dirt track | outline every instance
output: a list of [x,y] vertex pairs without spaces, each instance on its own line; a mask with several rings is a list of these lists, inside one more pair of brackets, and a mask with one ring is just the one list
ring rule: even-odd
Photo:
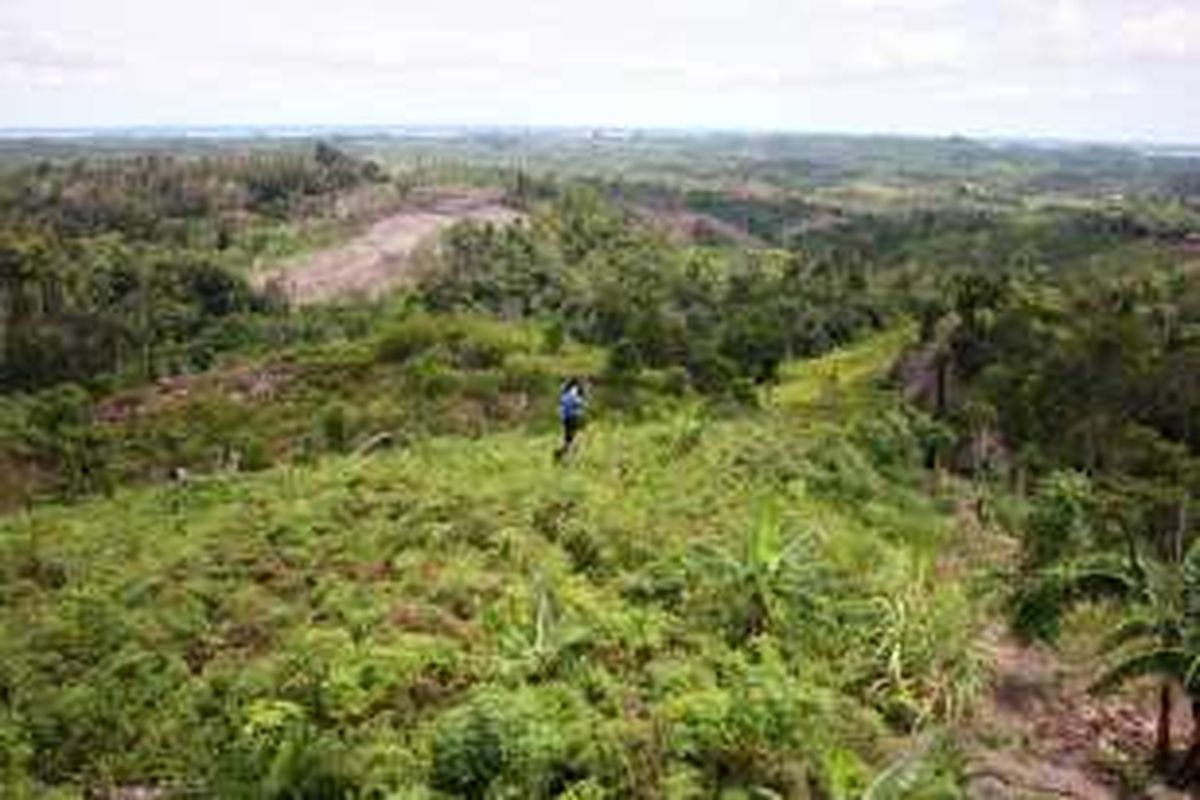
[[498,191],[465,189],[420,194],[413,197],[406,208],[375,223],[367,230],[346,243],[289,260],[255,276],[256,285],[276,284],[292,302],[307,304],[350,296],[375,296],[399,284],[409,272],[412,256],[421,245],[434,239],[439,232],[456,221],[467,219],[507,224],[519,217],[517,213],[501,204]]
[[[1103,659],[1095,654],[1095,642],[1084,640],[1059,650],[1042,644],[1018,642],[1007,630],[1007,623],[998,621],[984,629],[977,645],[990,670],[990,686],[978,699],[963,733],[967,798],[974,800],[1121,800],[1138,796],[1180,800],[1188,796],[1151,780],[1142,793],[1122,785],[1120,765],[1145,765],[1153,748],[1157,693],[1155,684],[1137,686],[1111,695],[1097,696],[1088,689],[1099,673]],[[944,556],[942,566],[948,577],[989,565],[1008,564],[1018,554],[1018,543],[980,521],[976,504],[964,497],[959,503],[957,516],[964,544],[957,554]],[[1175,731],[1185,732],[1190,724],[1180,697],[1176,700]]]

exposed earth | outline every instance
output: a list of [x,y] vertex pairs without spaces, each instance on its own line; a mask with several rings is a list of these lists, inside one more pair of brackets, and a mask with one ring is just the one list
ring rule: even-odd
[[970,755],[970,796],[992,800],[1013,800],[1029,798],[1085,798],[1098,800],[1134,796],[1121,786],[1119,778],[1106,764],[1127,755],[1132,758],[1143,758],[1153,745],[1153,716],[1124,698],[1095,698],[1087,692],[1086,679],[1047,647],[1022,645],[998,631],[990,631],[981,644],[994,670],[992,685],[977,712]]
[[[1149,770],[1157,715],[1157,684],[1146,681],[1113,694],[1098,695],[1090,690],[1101,670],[1092,629],[1056,646],[1018,641],[999,620],[984,630],[977,647],[991,674],[988,688],[981,694],[965,728],[964,747],[967,797],[983,800],[1111,800],[1134,798],[1179,799],[1193,796],[1167,787]],[[975,572],[988,562],[1007,572],[1020,546],[981,522],[975,503],[960,502],[957,517],[970,545],[958,558],[974,564]],[[1176,689],[1173,725],[1178,748],[1192,726],[1183,697]],[[942,566],[952,572],[967,565],[951,563]]]
[[286,260],[256,274],[252,279],[259,288],[273,284],[294,303],[308,304],[346,297],[375,297],[401,283],[411,272],[414,254],[424,245],[434,241],[443,229],[462,219],[505,224],[515,221],[520,214],[503,204],[500,190],[462,188],[414,192],[403,208],[374,223],[366,230],[345,243]]

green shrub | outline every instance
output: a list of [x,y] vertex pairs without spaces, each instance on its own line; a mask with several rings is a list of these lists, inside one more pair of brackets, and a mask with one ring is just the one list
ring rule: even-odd
[[523,393],[530,396],[549,395],[556,391],[558,383],[556,377],[543,371],[513,363],[506,365],[502,373],[501,387],[504,392]]
[[432,315],[425,313],[416,313],[393,326],[380,337],[376,355],[381,362],[405,363],[436,348],[443,348],[457,367],[473,370],[493,369],[502,365],[507,355],[521,348],[522,343],[512,327],[496,320],[474,315]]
[[243,436],[236,451],[240,454],[239,469],[251,472],[260,471],[270,468],[273,462],[270,450],[266,442],[259,435],[250,435]]
[[577,690],[558,683],[510,690],[489,689],[472,697],[466,704],[444,714],[434,725],[430,785],[441,791],[470,798],[489,796],[532,797],[558,796],[569,786],[577,786],[582,793],[597,781],[618,781],[619,771],[612,762],[620,747],[619,731],[601,731],[594,723],[593,714]]
[[459,376],[445,365],[437,356],[436,352],[428,352],[406,364],[404,370],[405,383],[417,396],[429,399],[435,399],[450,394],[459,384]]
[[912,419],[907,415],[899,411],[892,411],[865,419],[855,432],[855,440],[862,444],[876,466],[898,468],[915,467],[919,459],[918,443]]
[[383,333],[379,339],[377,347],[377,356],[380,361],[392,363],[404,363],[436,346],[443,338],[443,326],[440,321],[427,314],[418,313],[410,316]]
[[682,367],[674,366],[663,371],[661,384],[663,391],[670,395],[677,397],[681,397],[686,394],[688,386],[688,378],[687,371]]
[[495,403],[501,391],[504,381],[504,375],[491,372],[474,372],[464,374],[459,383],[459,388],[463,396],[476,401],[488,407]]
[[440,720],[434,737],[431,785],[441,791],[470,798],[482,798],[510,764],[510,755],[504,750],[511,723],[505,717],[505,711],[490,698],[485,698],[449,713]]
[[495,369],[501,366],[508,355],[521,347],[511,327],[500,322],[480,316],[457,316],[445,318],[443,336],[449,347],[456,365],[464,369],[479,370]]
[[692,354],[686,367],[692,385],[702,393],[716,395],[727,394],[738,375],[737,366],[714,348],[700,347]]
[[641,353],[636,343],[628,339],[622,339],[610,350],[605,369],[606,378],[617,380],[627,380],[636,376],[640,371],[643,365]]
[[344,404],[337,403],[326,406],[321,412],[318,423],[321,437],[326,449],[336,452],[344,452],[349,448],[351,436],[351,428],[348,411]]
[[1084,474],[1069,471],[1058,471],[1049,475],[1040,483],[1032,500],[1025,528],[1025,554],[1031,565],[1042,566],[1052,563],[1085,544],[1091,532],[1094,497],[1091,482]]
[[246,711],[246,721],[233,748],[218,761],[216,781],[217,796],[248,800],[321,800],[354,796],[358,788],[347,770],[346,748],[331,734],[321,732],[307,719],[299,706],[286,701],[255,701]]
[[560,318],[554,318],[543,327],[542,336],[542,351],[550,355],[556,355],[560,353],[566,341],[566,326]]
[[19,725],[9,723],[0,716],[0,795],[9,796],[16,798],[34,797],[33,784],[28,768],[32,765],[33,748]]

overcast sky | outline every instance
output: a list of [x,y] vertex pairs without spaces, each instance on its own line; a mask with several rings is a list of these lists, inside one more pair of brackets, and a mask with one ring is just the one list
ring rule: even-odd
[[692,127],[985,135],[1028,135],[1086,139],[1200,142],[1200,0],[13,0],[0,0],[0,127],[240,124],[482,124]]

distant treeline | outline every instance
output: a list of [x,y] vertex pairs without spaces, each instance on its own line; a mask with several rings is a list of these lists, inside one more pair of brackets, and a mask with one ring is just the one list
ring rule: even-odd
[[612,347],[614,371],[635,371],[642,366],[683,369],[695,387],[706,392],[745,394],[750,383],[772,380],[783,359],[817,354],[882,325],[898,308],[894,298],[874,290],[860,265],[806,259],[786,252],[732,252],[676,245],[619,206],[607,202],[589,188],[566,189],[555,201],[535,206],[526,222],[504,228],[463,222],[447,233],[439,265],[426,273],[420,289],[429,307],[436,310],[471,309],[514,318],[539,317],[558,322],[572,337]]
[[945,362],[962,389],[950,391],[945,413],[972,438],[994,430],[1009,452],[1005,458],[1012,468],[1036,476],[1067,468],[1089,476],[1110,510],[1127,518],[1121,528],[1136,530],[1150,548],[1160,550],[1174,536],[1186,537],[1191,524],[1180,505],[1200,493],[1200,279],[1186,269],[1130,260],[1120,274],[1093,274],[1089,280],[1055,279],[1047,276],[974,274],[955,280],[942,323],[953,323],[945,345]]
[[214,328],[236,314],[269,312],[274,301],[249,289],[237,250],[242,231],[260,221],[283,220],[304,214],[312,203],[384,177],[379,167],[321,143],[309,152],[192,158],[157,156],[35,165],[5,174],[0,182],[0,390],[29,389],[132,371],[141,376],[207,366],[214,352]]

